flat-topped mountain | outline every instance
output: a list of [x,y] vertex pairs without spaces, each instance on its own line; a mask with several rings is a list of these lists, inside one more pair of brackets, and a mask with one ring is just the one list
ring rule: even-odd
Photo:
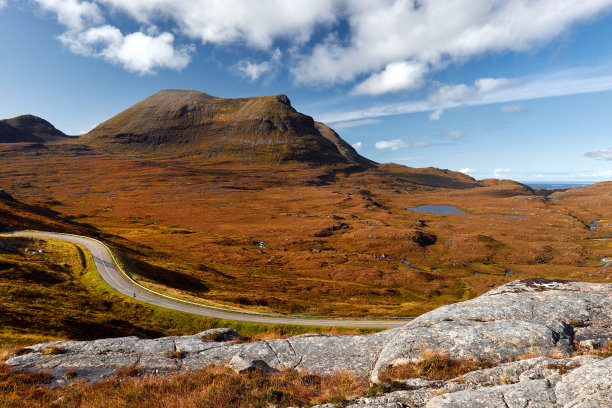
[[39,117],[32,115],[22,115],[10,119],[0,120],[0,143],[19,143],[23,142],[36,143],[41,143],[61,140],[67,138],[67,135],[57,129],[49,122]]
[[218,98],[199,91],[181,90],[162,90],[121,112],[82,136],[83,141],[109,152],[192,154],[210,158],[217,157],[244,159],[252,162],[279,163],[296,161],[323,164],[350,163],[368,165],[373,163],[358,154],[352,147],[325,125],[315,123],[313,119],[296,111],[291,105],[286,95],[277,95],[232,99]]

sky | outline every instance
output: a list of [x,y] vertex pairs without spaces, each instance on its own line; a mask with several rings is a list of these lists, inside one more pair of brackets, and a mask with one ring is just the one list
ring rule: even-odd
[[228,98],[286,93],[297,110],[331,126],[363,155],[380,163],[393,162],[413,167],[439,167],[463,172],[479,179],[494,177],[534,182],[612,180],[612,0],[258,0],[0,0],[0,119],[29,113],[42,117],[69,135],[81,134],[133,104],[162,89],[193,89]]

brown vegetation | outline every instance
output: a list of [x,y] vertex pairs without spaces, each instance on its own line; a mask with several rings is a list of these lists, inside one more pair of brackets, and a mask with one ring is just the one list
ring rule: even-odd
[[[246,407],[277,407],[300,406],[331,402],[339,402],[362,395],[368,389],[368,383],[349,374],[340,373],[329,376],[304,374],[289,369],[276,374],[262,374],[255,371],[239,375],[227,368],[210,366],[189,374],[179,374],[166,377],[143,376],[138,369],[127,367],[116,374],[112,379],[94,384],[78,382],[62,388],[49,388],[52,377],[44,373],[11,373],[6,365],[0,363],[0,405],[14,407],[33,407],[98,408],[124,406],[136,406],[145,408],[186,407]],[[72,376],[67,372],[66,381]]]
[[[612,219],[611,188],[605,187],[586,197],[574,198],[568,191],[562,201],[549,201],[514,183],[499,182],[466,189],[432,188],[403,180],[386,170],[349,171],[336,167],[311,167],[303,164],[259,165],[233,161],[207,161],[196,157],[166,158],[111,156],[94,153],[69,153],[57,146],[34,161],[28,152],[4,157],[0,184],[21,201],[48,207],[65,215],[57,225],[45,224],[41,229],[61,229],[66,219],[95,226],[99,235],[122,253],[138,281],[174,295],[232,307],[261,311],[321,315],[343,315],[414,316],[444,304],[468,299],[508,281],[532,277],[606,281],[611,278],[597,258],[612,254],[609,241],[584,239],[612,235],[612,226],[605,219]],[[438,215],[412,212],[406,209],[423,204],[453,205],[467,212],[463,215]],[[603,219],[598,230],[592,232],[585,226],[595,219]],[[427,170],[430,185],[439,182],[435,170]],[[27,209],[11,208],[14,214],[30,214]],[[489,214],[520,215],[528,219],[510,218]]]
[[491,361],[485,360],[456,360],[446,355],[433,353],[425,355],[423,359],[417,362],[399,364],[389,367],[378,376],[382,382],[392,382],[410,378],[421,378],[431,380],[448,380],[459,376],[468,372],[493,367],[494,365]]

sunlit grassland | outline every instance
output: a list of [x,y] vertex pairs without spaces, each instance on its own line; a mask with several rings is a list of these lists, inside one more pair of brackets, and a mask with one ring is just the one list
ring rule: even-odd
[[[397,177],[409,177],[400,171],[373,170],[361,173],[336,173],[330,168],[291,164],[279,166],[197,160],[190,158],[119,157],[96,155],[70,157],[72,166],[65,167],[65,156],[36,161],[15,154],[0,170],[0,184],[17,193],[18,198],[43,205],[98,228],[104,240],[122,252],[135,279],[150,287],[180,298],[245,310],[316,315],[357,316],[415,316],[442,305],[468,299],[513,279],[537,277],[605,281],[611,277],[597,259],[612,253],[611,243],[585,240],[612,234],[612,226],[603,222],[598,231],[589,231],[586,225],[595,219],[612,219],[612,204],[606,189],[575,197],[570,191],[559,202],[527,194],[524,189],[505,181],[467,190],[430,188]],[[436,215],[410,212],[407,208],[423,204],[453,205],[465,211],[465,215]],[[17,168],[31,188],[15,184],[13,176]],[[425,244],[417,242],[419,232],[434,237],[435,242]],[[432,171],[422,171],[414,181],[426,181]],[[508,218],[489,214],[520,215],[528,219]]]

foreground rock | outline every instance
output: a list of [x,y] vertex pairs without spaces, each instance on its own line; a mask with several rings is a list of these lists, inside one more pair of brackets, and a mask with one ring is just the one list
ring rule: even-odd
[[278,339],[248,343],[235,342],[241,337],[232,329],[214,329],[191,336],[170,337],[147,340],[131,337],[85,341],[60,341],[43,343],[22,349],[17,356],[10,358],[6,363],[16,369],[32,371],[46,370],[62,383],[62,379],[69,370],[70,375],[95,381],[108,377],[117,370],[127,366],[133,366],[149,373],[166,373],[196,370],[211,364],[231,366],[239,373],[256,369],[266,372],[274,372],[289,368],[305,372],[331,374],[337,371],[349,371],[361,376],[368,376],[383,346],[394,334],[396,329],[368,336],[328,335],[308,334],[285,339]]
[[68,371],[80,378],[98,380],[125,366],[135,366],[147,372],[162,373],[195,370],[210,364],[228,365],[238,372],[257,370],[270,373],[289,368],[323,375],[345,370],[378,382],[380,372],[392,365],[418,361],[433,353],[445,354],[454,359],[486,359],[501,365],[492,369],[475,371],[451,382],[436,382],[411,379],[406,381],[405,390],[379,397],[359,400],[356,406],[386,407],[405,406],[447,407],[542,406],[564,407],[609,406],[612,360],[593,357],[570,357],[576,350],[576,345],[584,349],[597,348],[612,339],[612,285],[535,279],[511,282],[472,300],[439,308],[423,315],[401,328],[367,336],[303,335],[290,338],[246,343],[235,342],[240,336],[232,329],[218,329],[194,335],[147,340],[131,337],[83,342],[51,342],[28,347],[6,362],[16,370],[48,370],[60,383]]
[[[571,358],[558,360],[542,357],[504,364],[491,369],[479,370],[449,381],[432,381],[413,379],[404,381],[405,390],[392,392],[378,397],[362,398],[348,405],[347,408],[391,408],[414,407],[439,408],[492,408],[505,407],[509,408],[528,407],[533,408],[610,407],[612,400],[612,358],[605,359],[595,356],[579,356]],[[331,403],[313,408],[332,408]]]
[[421,316],[403,327],[383,349],[371,374],[371,379],[376,382],[380,371],[393,364],[420,361],[426,354],[437,353],[448,355],[454,359],[488,359],[496,363],[536,356],[567,357],[575,351],[574,341],[586,345],[599,345],[612,339],[612,285],[539,279],[527,279],[506,284],[472,300],[442,307]]

